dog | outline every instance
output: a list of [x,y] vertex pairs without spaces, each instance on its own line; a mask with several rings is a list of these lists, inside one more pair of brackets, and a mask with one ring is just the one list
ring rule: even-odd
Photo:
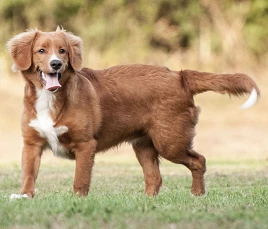
[[17,35],[10,40],[7,44],[13,63],[13,69],[20,71],[25,81],[24,108],[22,118],[22,133],[23,139],[22,162],[22,188],[20,194],[12,197],[35,197],[35,184],[37,177],[42,153],[47,147],[57,156],[75,160],[76,165],[73,188],[74,195],[85,196],[89,192],[92,170],[95,154],[125,142],[131,143],[144,174],[145,186],[145,194],[152,196],[157,195],[162,184],[162,180],[159,169],[159,157],[164,158],[172,162],[186,166],[192,172],[192,184],[191,191],[193,195],[198,196],[205,194],[204,174],[206,170],[206,158],[193,150],[193,138],[195,134],[195,126],[198,121],[199,108],[195,106],[193,96],[206,91],[212,91],[237,96],[247,93],[251,94],[249,98],[241,108],[246,108],[255,104],[260,96],[260,92],[255,82],[248,76],[244,74],[217,74],[190,70],[172,71],[165,67],[136,64],[116,66],[101,70],[82,68],[82,39],[58,27],[55,32],[44,32],[37,30],[30,30]]

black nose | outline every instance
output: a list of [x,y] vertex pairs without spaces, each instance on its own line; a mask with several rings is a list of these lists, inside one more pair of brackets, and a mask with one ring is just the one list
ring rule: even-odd
[[59,60],[53,60],[50,62],[50,67],[51,65],[52,69],[57,70],[61,68],[62,64],[63,63]]

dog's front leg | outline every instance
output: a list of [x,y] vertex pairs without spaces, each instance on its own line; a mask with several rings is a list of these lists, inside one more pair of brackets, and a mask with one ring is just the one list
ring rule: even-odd
[[88,142],[79,143],[75,149],[74,148],[76,164],[74,183],[73,187],[74,193],[74,194],[78,194],[80,196],[84,196],[88,194],[89,189],[90,185],[92,168],[94,163],[95,152],[96,146],[96,141],[93,139]]
[[21,193],[22,195],[26,194],[29,198],[34,196],[34,192],[35,182],[38,174],[40,163],[41,156],[42,152],[42,145],[32,144],[33,143],[30,144],[25,142],[24,145],[22,153],[22,188]]

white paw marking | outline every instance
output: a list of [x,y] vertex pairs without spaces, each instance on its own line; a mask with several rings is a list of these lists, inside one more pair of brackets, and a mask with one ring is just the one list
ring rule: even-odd
[[31,198],[26,194],[11,194],[10,196],[10,200],[18,199],[27,198]]

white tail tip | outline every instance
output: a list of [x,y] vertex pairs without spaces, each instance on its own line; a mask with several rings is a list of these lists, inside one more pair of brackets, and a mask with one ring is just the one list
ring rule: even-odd
[[246,109],[254,105],[254,103],[255,105],[258,99],[258,95],[257,92],[255,88],[252,89],[254,90],[252,90],[250,95],[248,99],[240,108],[242,109]]

